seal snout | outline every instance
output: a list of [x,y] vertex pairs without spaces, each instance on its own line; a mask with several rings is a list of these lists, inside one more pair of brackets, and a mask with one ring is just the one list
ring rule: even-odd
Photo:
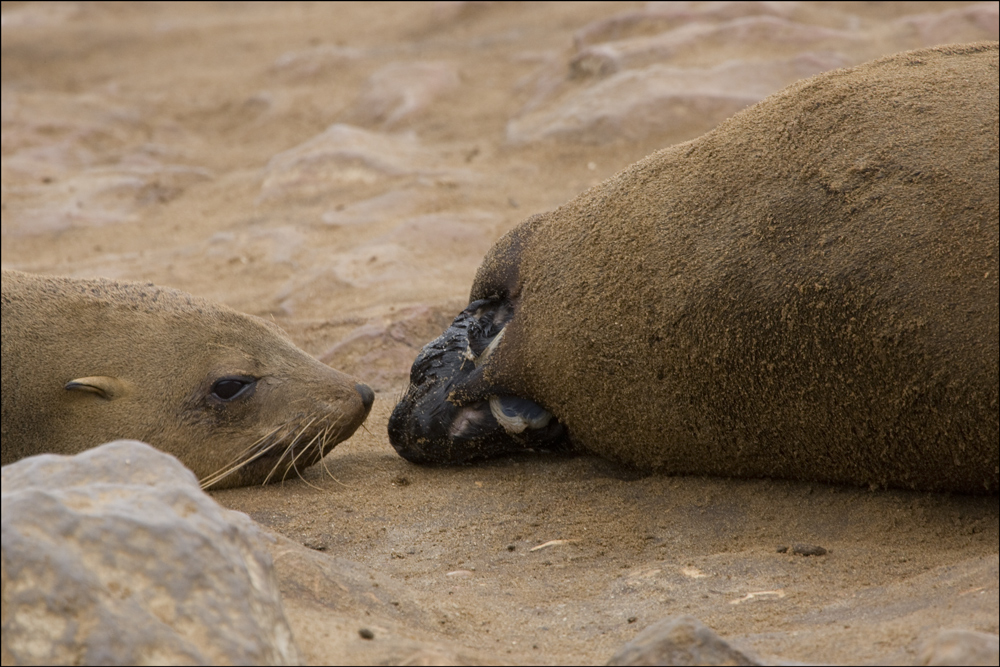
[[360,396],[366,412],[370,411],[375,398],[373,390],[365,384],[361,383],[355,383],[355,389]]

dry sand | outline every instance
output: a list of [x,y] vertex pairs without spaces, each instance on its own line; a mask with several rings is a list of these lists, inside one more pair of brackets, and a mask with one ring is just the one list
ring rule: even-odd
[[[398,458],[389,445],[384,427],[415,355],[463,307],[478,263],[495,238],[532,213],[552,208],[657,148],[698,135],[732,112],[801,76],[908,48],[997,37],[996,4],[928,3],[659,3],[113,4],[2,3],[2,267],[44,273],[154,280],[273,319],[309,352],[371,384],[379,394],[365,428],[297,481],[213,494],[217,500],[313,551],[312,561],[291,549],[278,566],[317,577],[297,590],[286,582],[287,610],[310,662],[501,661],[517,663],[600,663],[645,627],[669,615],[692,614],[741,647],[767,657],[816,662],[913,662],[924,639],[945,627],[998,633],[998,498],[862,490],[763,480],[643,477],[598,459],[528,456],[461,468],[420,468]],[[824,557],[777,553],[779,545],[822,545]]]

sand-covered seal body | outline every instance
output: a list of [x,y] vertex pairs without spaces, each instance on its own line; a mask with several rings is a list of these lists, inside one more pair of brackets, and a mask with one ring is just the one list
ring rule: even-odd
[[73,454],[118,438],[139,439],[176,456],[208,486],[219,488],[279,480],[312,464],[356,430],[367,416],[374,396],[369,388],[301,352],[274,324],[182,292],[150,284],[99,279],[83,280],[3,271],[2,282],[2,464],[40,453]]
[[[428,414],[446,422],[498,395],[515,396],[552,414],[574,446],[638,466],[673,473],[776,477],[902,488],[997,493],[1000,474],[998,439],[998,199],[998,44],[978,43],[904,53],[801,81],[742,112],[699,139],[657,152],[553,212],[530,218],[498,242],[481,265],[469,298],[503,309],[505,322],[487,359],[465,374],[452,374],[445,401],[425,383],[413,382],[389,421],[390,440],[402,456],[418,462],[467,461],[499,450],[454,452],[455,444],[424,429]],[[421,355],[411,377],[424,378]],[[509,438],[505,452],[524,448]]]

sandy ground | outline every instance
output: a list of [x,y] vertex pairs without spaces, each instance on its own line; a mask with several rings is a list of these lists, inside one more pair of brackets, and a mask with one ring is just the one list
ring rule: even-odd
[[[799,77],[908,48],[997,37],[997,3],[654,3],[116,4],[2,3],[2,267],[44,273],[154,280],[273,319],[310,353],[372,385],[378,397],[366,427],[298,480],[213,494],[218,501],[312,551],[278,559],[278,566],[316,574],[312,584],[288,595],[288,612],[310,662],[501,661],[516,663],[600,663],[646,626],[668,616],[692,614],[743,649],[774,658],[816,662],[913,662],[924,640],[943,627],[998,633],[998,499],[865,490],[763,480],[645,477],[592,457],[527,456],[463,468],[422,468],[398,458],[387,441],[386,422],[416,354],[463,307],[478,262],[494,240],[525,217],[558,205],[655,149],[699,135],[735,111]],[[798,543],[825,547],[824,557],[777,552]]]

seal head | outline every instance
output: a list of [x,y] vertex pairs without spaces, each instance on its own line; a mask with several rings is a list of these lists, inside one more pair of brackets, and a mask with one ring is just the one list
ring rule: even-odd
[[2,464],[40,453],[73,454],[115,439],[139,439],[175,456],[196,473],[205,487],[222,488],[279,480],[316,462],[361,426],[375,398],[370,388],[314,359],[295,346],[275,324],[184,293],[148,283],[60,278],[4,271],[2,325]]

